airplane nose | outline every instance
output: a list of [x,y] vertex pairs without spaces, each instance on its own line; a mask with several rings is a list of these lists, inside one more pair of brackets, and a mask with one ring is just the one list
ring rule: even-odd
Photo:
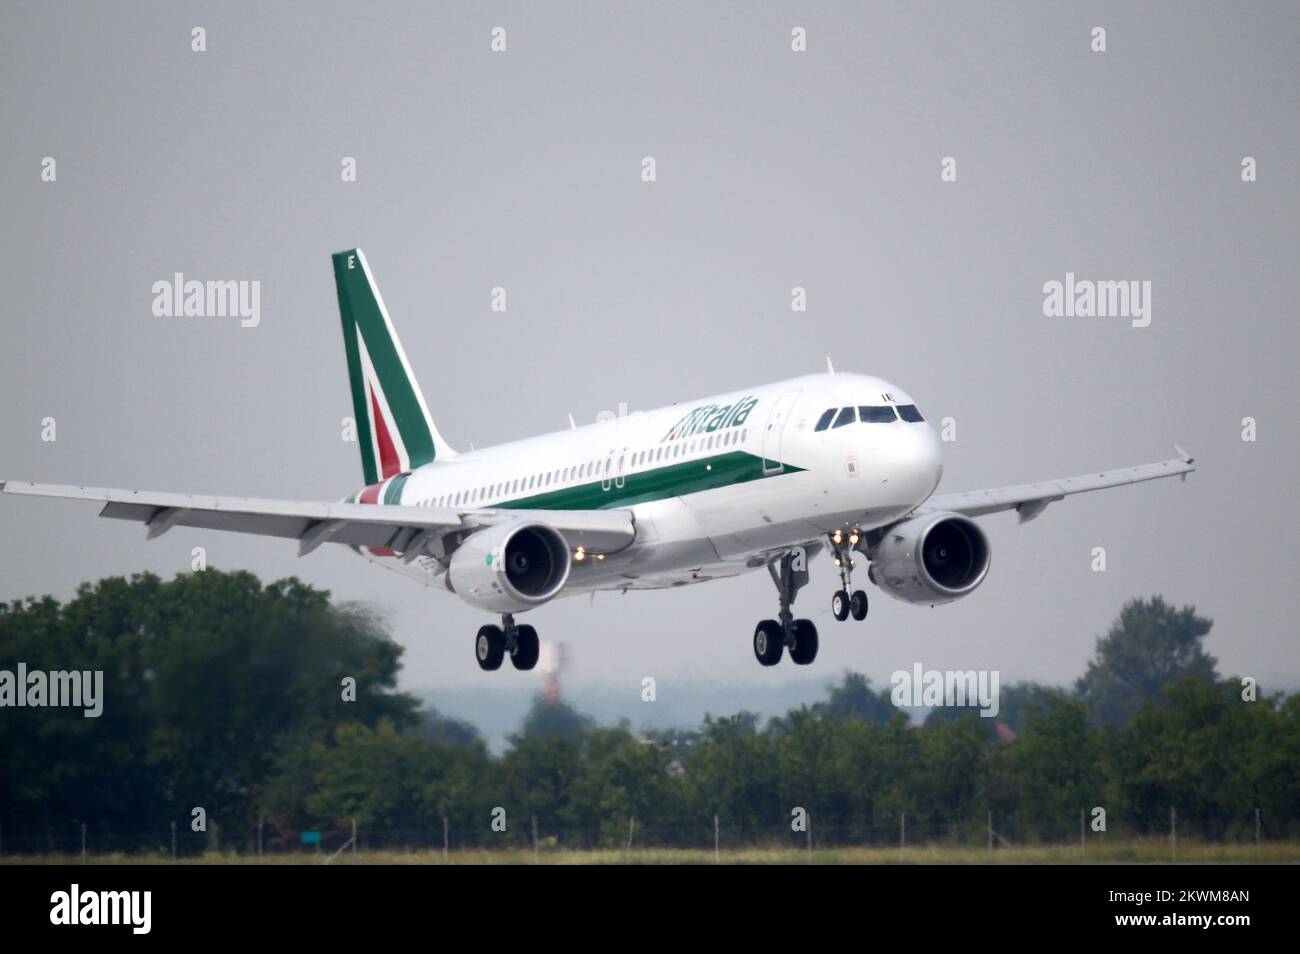
[[923,503],[935,490],[942,474],[941,443],[937,434],[927,423],[898,421],[878,428],[864,428],[862,432],[872,437],[872,443],[861,450],[860,457],[864,462],[863,475],[883,489],[891,508],[911,508]]
[[942,449],[940,437],[927,422],[923,426],[926,439],[925,467],[925,479],[928,485],[926,497],[930,496],[938,486],[943,472]]
[[937,434],[928,423],[904,424],[903,439],[905,446],[904,454],[907,461],[908,488],[914,500],[919,504],[929,497],[938,486],[943,472],[941,443]]

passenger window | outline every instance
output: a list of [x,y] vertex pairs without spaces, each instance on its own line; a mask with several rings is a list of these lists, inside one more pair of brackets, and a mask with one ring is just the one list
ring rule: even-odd
[[859,406],[858,411],[860,420],[865,423],[883,423],[894,422],[897,418],[892,406]]
[[923,422],[924,419],[915,405],[902,405],[897,408],[899,414],[905,422],[916,423]]
[[825,411],[818,421],[815,427],[815,432],[820,432],[826,430],[830,425],[836,413],[836,408],[832,408]]
[[847,407],[840,410],[838,415],[835,420],[832,428],[838,428],[854,422],[855,418],[854,408]]

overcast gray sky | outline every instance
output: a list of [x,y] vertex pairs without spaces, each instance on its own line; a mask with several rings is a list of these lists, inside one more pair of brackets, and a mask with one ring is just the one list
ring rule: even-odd
[[[823,556],[797,606],[822,628],[817,678],[851,667],[882,681],[899,668],[997,668],[1005,679],[1073,680],[1127,597],[1161,594],[1215,619],[1208,645],[1224,672],[1259,676],[1265,689],[1297,685],[1297,430],[1300,10],[1294,3],[1006,4],[384,4],[378,11],[345,4],[6,3],[0,14],[0,201],[6,281],[0,361],[0,478],[305,499],[337,499],[361,485],[356,445],[341,442],[339,420],[351,412],[329,253],[364,246],[439,428],[454,446],[482,446],[590,420],[604,409],[654,407],[835,366],[881,375],[910,391],[930,419],[956,418],[942,491],[961,491],[1164,459],[1176,440],[1199,459],[1194,476],[1066,500],[1024,527],[1008,515],[986,518],[994,569],[972,598],[933,610],[898,604],[873,588],[868,622],[836,624],[828,612],[834,570]],[[0,596],[70,595],[80,581],[150,569],[166,577],[189,567],[191,547],[206,546],[211,565],[302,579],[383,609],[406,652],[405,686],[529,688],[539,674],[479,672],[471,637],[486,615],[330,546],[300,561],[291,542],[177,529],[148,545],[139,526],[97,519],[92,505],[0,497]],[[571,681],[638,694],[642,677],[715,680],[762,692],[803,672],[759,668],[749,645],[754,623],[777,608],[766,573],[685,590],[559,601],[529,615],[543,637],[568,643]],[[1082,278],[1152,281],[1152,323],[1044,317],[1042,285],[1070,271]],[[153,317],[151,285],[180,271],[190,278],[261,281],[261,323]],[[791,287],[807,287],[808,313],[790,312]],[[492,287],[507,288],[508,312],[489,310]],[[957,182],[940,182],[942,157],[957,159]],[[1242,182],[1242,157],[1256,157],[1259,181]],[[807,52],[791,51],[791,29],[807,28]],[[1106,27],[1107,52],[1091,51],[1092,27]],[[641,182],[642,157],[656,158],[657,182]],[[1094,546],[1107,548],[1107,572],[1091,572]],[[357,182],[339,180],[345,156],[356,157]],[[205,27],[207,52],[190,50],[194,26]],[[506,29],[507,52],[490,51],[495,26]],[[1257,441],[1241,440],[1243,417],[1257,419]],[[57,441],[41,441],[44,417],[57,420]],[[41,181],[45,156],[56,158],[57,181]]]

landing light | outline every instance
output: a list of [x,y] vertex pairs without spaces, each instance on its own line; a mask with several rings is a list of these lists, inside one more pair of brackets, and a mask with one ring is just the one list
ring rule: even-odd
[[835,530],[832,536],[833,543],[837,545],[842,542],[843,536],[840,530]]
[[585,547],[579,546],[574,553],[574,560],[580,562],[586,559]]
[[849,539],[850,544],[856,546],[859,541],[859,534],[855,531],[850,534]]

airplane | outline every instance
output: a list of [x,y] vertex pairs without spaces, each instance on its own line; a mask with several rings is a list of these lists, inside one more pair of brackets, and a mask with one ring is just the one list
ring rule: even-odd
[[1069,495],[1194,472],[1189,454],[1118,470],[986,490],[935,495],[942,474],[941,441],[910,396],[898,386],[872,376],[826,371],[585,425],[466,452],[452,450],[434,423],[363,252],[358,248],[332,255],[364,485],[339,502],[254,499],[14,482],[0,483],[4,493],[102,502],[101,516],[145,523],[149,540],[180,526],[296,539],[300,556],[332,542],[431,586],[441,586],[476,608],[501,618],[475,633],[475,656],[482,670],[497,670],[508,655],[515,669],[532,670],[540,657],[538,633],[515,617],[560,596],[685,586],[766,568],[777,590],[778,614],[757,624],[751,645],[760,665],[775,666],[787,651],[794,664],[809,665],[819,653],[817,626],[792,612],[797,594],[809,582],[808,560],[824,551],[832,557],[839,581],[830,601],[835,620],[866,619],[869,595],[851,584],[857,554],[865,558],[868,580],[894,599],[931,607],[967,597],[985,580],[992,562],[989,542],[973,518],[1014,509],[1023,523]]

